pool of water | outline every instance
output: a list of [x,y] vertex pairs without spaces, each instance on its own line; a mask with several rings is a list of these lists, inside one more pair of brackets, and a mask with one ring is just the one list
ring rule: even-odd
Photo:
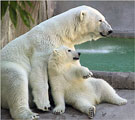
[[116,38],[103,38],[96,41],[87,42],[83,44],[79,45],[76,46],[77,51],[81,52],[82,53],[80,59],[81,65],[88,67],[91,70],[105,71],[118,72],[134,72],[134,59],[135,59],[134,55],[134,51],[135,39]]

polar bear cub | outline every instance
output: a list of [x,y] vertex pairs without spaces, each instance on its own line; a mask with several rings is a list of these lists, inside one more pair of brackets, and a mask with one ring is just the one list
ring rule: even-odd
[[100,103],[102,102],[106,102],[118,105],[122,105],[127,103],[127,100],[120,97],[110,85],[105,81],[101,79],[97,79],[89,76],[93,75],[92,74],[87,67],[79,66],[73,64],[79,60],[80,53],[79,53],[64,46],[59,47],[61,48],[55,49],[54,49],[49,59],[48,66],[49,76],[49,80],[51,87],[52,95],[56,106],[53,111],[55,113],[61,114],[65,112],[65,103],[71,105],[75,108],[86,114],[92,119],[94,115],[96,110],[95,105]]

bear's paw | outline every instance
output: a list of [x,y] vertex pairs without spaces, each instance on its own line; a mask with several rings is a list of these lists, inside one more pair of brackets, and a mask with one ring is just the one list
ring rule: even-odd
[[58,105],[60,106],[56,106],[53,110],[53,113],[56,114],[63,114],[65,111],[65,106],[63,105]]
[[119,105],[124,105],[128,102],[127,101],[126,99],[123,99],[119,100],[118,106]]
[[38,100],[34,100],[34,102],[39,110],[45,111],[49,111],[51,106],[50,107],[50,103],[44,101]]
[[21,114],[17,115],[15,118],[20,118],[22,120],[34,120],[39,118],[39,115],[40,114],[29,111],[26,110],[26,111]]
[[39,118],[39,114],[35,113],[34,113],[31,115],[31,119],[34,120]]
[[82,71],[83,79],[86,79],[92,76],[93,76],[93,74],[88,68],[84,67],[82,67]]
[[96,111],[96,107],[95,106],[91,106],[89,109],[88,116],[91,120],[94,116]]

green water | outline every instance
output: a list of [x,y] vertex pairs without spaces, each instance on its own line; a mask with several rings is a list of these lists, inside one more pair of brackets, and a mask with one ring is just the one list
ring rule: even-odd
[[114,38],[104,38],[96,41],[93,41],[89,42],[79,45],[76,46],[77,51],[79,51],[82,53],[80,59],[81,65],[88,67],[91,70],[105,71],[120,72],[134,72],[134,59],[135,59],[134,55],[134,51],[135,39]]

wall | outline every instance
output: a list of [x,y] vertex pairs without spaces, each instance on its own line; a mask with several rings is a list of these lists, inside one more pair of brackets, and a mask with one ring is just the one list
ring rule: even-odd
[[134,1],[57,1],[56,6],[56,8],[54,14],[55,15],[59,14],[65,11],[74,7],[76,7],[82,5],[87,5],[93,7],[97,9],[104,15],[106,19],[111,25],[114,30],[114,33],[111,35],[114,37],[126,37],[131,38],[135,37],[134,32],[135,34],[135,14]]
[[0,45],[2,49],[8,42],[9,42],[19,36],[25,33],[31,29],[33,27],[49,18],[53,16],[53,12],[54,8],[53,7],[55,6],[55,2],[49,1],[32,1],[33,7],[34,5],[34,10],[27,5],[26,8],[26,9],[31,15],[34,20],[34,24],[31,24],[31,28],[30,29],[25,25],[24,24],[20,16],[19,17],[19,13],[18,16],[17,27],[15,28],[12,23],[9,16],[9,12],[7,11],[5,15],[2,19],[1,24],[1,36]]

